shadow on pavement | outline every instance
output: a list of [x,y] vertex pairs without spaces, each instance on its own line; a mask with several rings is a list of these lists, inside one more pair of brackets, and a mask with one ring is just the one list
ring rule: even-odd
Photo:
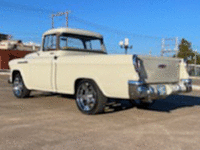
[[59,94],[47,92],[41,92],[37,93],[31,93],[29,97],[27,98],[37,98],[46,97],[50,97],[59,95]]
[[173,110],[185,107],[190,107],[200,105],[200,97],[191,96],[181,95],[174,95],[167,97],[167,99],[158,100],[152,105],[148,107],[142,106],[143,105],[133,104],[128,101],[122,100],[118,100],[118,104],[119,103],[121,104],[120,108],[119,106],[115,108],[113,106],[114,110],[113,112],[125,110],[135,107],[139,108],[137,109],[142,109],[154,111],[167,112],[169,112]]
[[[128,100],[124,100],[110,99],[106,107],[106,112],[104,113],[112,113],[116,112],[123,111],[136,107],[139,109],[143,109],[152,111],[169,112],[173,110],[185,107],[190,107],[200,105],[200,97],[184,95],[174,95],[167,97],[167,99],[163,99],[155,101],[156,102],[152,105],[148,107],[143,106],[139,104],[132,102],[132,103]],[[40,93],[32,95],[30,98],[37,98],[44,97],[53,96],[71,99],[75,99],[73,95],[66,95],[50,93],[46,92],[48,93]]]
[[172,95],[174,96],[169,96],[167,99],[163,100],[159,100],[155,102],[152,106],[148,108],[149,110],[165,112],[169,112],[176,109],[186,107],[190,107],[200,105],[200,97],[191,96],[183,95]]

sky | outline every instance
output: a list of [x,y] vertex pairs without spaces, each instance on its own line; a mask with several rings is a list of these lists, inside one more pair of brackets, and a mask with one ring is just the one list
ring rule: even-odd
[[[173,38],[178,37],[179,41],[183,38],[192,43],[192,48],[200,53],[200,36],[199,32],[200,16],[200,1],[196,0],[127,0],[55,0],[47,0],[49,1],[37,0],[32,1],[24,0],[0,0],[0,33],[9,34],[13,35],[13,39],[20,39],[24,42],[32,41],[36,43],[41,43],[42,34],[47,30],[51,29],[51,14],[70,10],[69,19],[69,27],[83,29],[97,32],[103,35],[106,47],[107,47],[107,52],[111,54],[123,54],[124,50],[119,47],[119,41],[129,37],[129,43],[134,47],[128,51],[129,54],[139,54],[148,55],[150,51],[152,55],[160,56],[161,42],[162,38]],[[55,18],[55,27],[64,27],[66,24],[64,16]],[[175,42],[168,40],[169,48],[173,49]],[[169,56],[173,54],[165,54]]]

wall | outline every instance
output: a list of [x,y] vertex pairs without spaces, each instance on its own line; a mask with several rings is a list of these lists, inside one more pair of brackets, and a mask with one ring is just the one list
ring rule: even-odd
[[29,53],[33,52],[35,51],[27,51],[11,50],[1,50],[0,48],[0,69],[9,69],[8,62],[13,59],[17,58],[21,58],[25,56],[25,55]]

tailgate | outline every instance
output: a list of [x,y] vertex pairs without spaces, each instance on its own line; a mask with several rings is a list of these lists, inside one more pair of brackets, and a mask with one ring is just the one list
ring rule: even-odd
[[161,57],[155,57],[141,56],[137,56],[140,58],[141,62],[141,72],[140,77],[147,83],[166,83],[179,82],[179,62],[180,60],[175,58]]

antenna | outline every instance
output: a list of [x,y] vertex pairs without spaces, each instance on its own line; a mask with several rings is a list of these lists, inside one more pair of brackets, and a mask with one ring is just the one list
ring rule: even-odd
[[68,27],[68,16],[70,12],[71,14],[71,11],[66,11],[64,12],[59,12],[55,14],[53,14],[51,15],[52,21],[52,28],[54,28],[54,17],[58,16],[62,16],[65,15],[66,19],[66,27]]

